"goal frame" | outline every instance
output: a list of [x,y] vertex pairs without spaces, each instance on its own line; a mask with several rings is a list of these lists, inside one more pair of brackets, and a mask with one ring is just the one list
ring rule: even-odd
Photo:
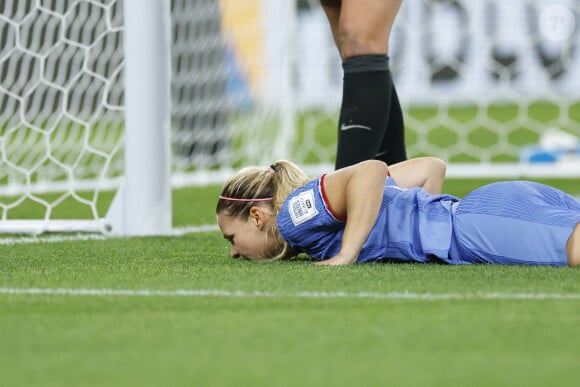
[[165,0],[124,0],[125,95],[124,128],[124,175],[116,184],[117,192],[105,218],[89,220],[40,219],[36,220],[9,219],[0,221],[0,233],[25,234],[39,234],[47,232],[98,232],[118,236],[167,235],[172,232],[171,163],[170,129],[171,121],[170,87],[171,75],[171,20],[169,2]]
[[[187,186],[198,186],[223,183],[242,164],[267,164],[277,159],[289,158],[298,163],[308,175],[315,176],[335,169],[329,161],[334,153],[334,147],[323,143],[323,157],[314,158],[311,165],[295,151],[296,145],[320,145],[315,137],[301,134],[300,115],[306,104],[296,83],[307,83],[309,78],[302,79],[298,75],[313,74],[310,70],[297,72],[304,29],[296,0],[259,0],[261,19],[252,19],[246,24],[254,24],[265,30],[276,27],[276,39],[262,31],[263,45],[259,53],[245,54],[260,64],[259,73],[270,79],[248,81],[248,104],[255,115],[265,119],[248,123],[241,119],[233,125],[229,123],[222,124],[223,131],[212,133],[225,139],[227,146],[235,143],[235,136],[249,138],[254,141],[243,142],[244,150],[233,148],[241,157],[204,164],[189,164],[176,166],[179,154],[171,146],[176,129],[172,109],[188,110],[172,103],[172,83],[180,76],[172,73],[173,38],[171,34],[175,16],[169,0],[119,0],[123,5],[123,60],[117,71],[124,71],[124,104],[114,105],[115,113],[121,112],[124,118],[122,149],[123,164],[119,163],[111,178],[99,176],[93,180],[60,178],[56,181],[25,181],[16,179],[16,186],[0,186],[0,195],[10,196],[17,191],[26,199],[36,199],[36,193],[66,192],[80,201],[76,191],[116,191],[115,196],[105,216],[95,215],[93,219],[68,220],[51,218],[51,210],[59,204],[46,204],[47,210],[43,219],[0,219],[0,234],[39,234],[47,232],[92,232],[119,236],[172,235],[172,189]],[[430,147],[408,146],[409,155],[433,155],[451,160],[446,173],[448,178],[495,178],[499,179],[536,178],[580,178],[580,160],[544,163],[527,161],[505,163],[488,161],[492,158],[480,157],[478,162],[460,164],[453,161],[451,154],[424,141]],[[331,90],[321,87],[325,94],[334,96],[326,104],[313,106],[324,113],[323,121],[335,121],[338,116],[338,107],[335,100],[340,95],[339,84],[330,82]],[[185,34],[180,44],[190,48],[200,57],[208,56],[206,52],[196,51],[192,48],[196,43],[200,46],[207,44],[208,37]],[[243,104],[224,92],[217,108],[226,112],[235,111]],[[219,38],[226,38],[225,34],[247,26],[243,23],[225,25],[225,15],[217,12],[211,15],[222,22]],[[304,67],[313,69],[312,58],[324,58],[323,66],[319,66],[326,72],[333,73],[334,67],[329,70],[328,54],[337,55],[333,44],[328,52],[317,52]],[[419,32],[407,36],[411,49],[404,50],[412,55],[419,55]],[[195,15],[208,15],[200,10],[200,2],[191,2],[194,13],[179,12],[189,23]],[[415,117],[415,125],[442,126],[449,122],[457,123],[456,119],[443,115],[445,121],[441,124],[434,118],[428,124]],[[237,57],[227,62],[223,58],[215,72],[225,71],[227,65],[247,65]],[[470,25],[470,34],[480,38],[483,29],[479,20],[477,25]],[[206,105],[188,95],[185,101],[191,106]],[[448,100],[443,109],[449,109],[462,95]],[[234,68],[249,79],[248,67]],[[397,62],[404,63],[403,57],[393,54],[394,70]],[[318,43],[326,36],[316,35],[306,37]],[[580,125],[577,119],[573,119],[573,129],[579,135]],[[215,2],[223,7],[225,3],[235,4],[236,0],[221,0]],[[440,109],[431,98],[421,102]],[[485,109],[486,103],[496,99],[481,95],[485,103],[480,108]],[[89,0],[89,4],[104,8],[108,6]],[[473,7],[481,7],[484,1],[469,3]],[[408,76],[401,81],[416,82],[415,78]],[[188,122],[184,129],[199,129]],[[217,105],[215,96],[207,95],[213,104]],[[425,7],[422,2],[412,3],[414,7]],[[478,151],[476,146],[472,151],[475,157]],[[411,96],[412,102],[417,103],[416,96]],[[204,127],[202,135],[211,131]],[[421,132],[428,138],[428,129]],[[329,31],[317,29],[316,34]],[[563,123],[565,129],[570,117]],[[320,8],[316,16],[323,15]],[[111,79],[112,85],[120,85]],[[9,203],[7,213],[13,207]],[[39,1],[37,8],[43,8]],[[21,44],[17,49],[24,50]]]

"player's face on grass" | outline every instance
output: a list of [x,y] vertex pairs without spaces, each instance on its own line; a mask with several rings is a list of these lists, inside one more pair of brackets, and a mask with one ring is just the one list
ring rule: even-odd
[[264,259],[273,257],[275,249],[273,238],[268,236],[266,225],[270,218],[270,214],[257,207],[253,207],[248,218],[233,217],[226,213],[222,212],[217,215],[217,221],[224,238],[230,242],[231,246],[231,258]]

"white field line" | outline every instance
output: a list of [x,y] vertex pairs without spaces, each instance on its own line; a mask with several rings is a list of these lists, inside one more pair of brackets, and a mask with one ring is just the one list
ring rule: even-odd
[[396,292],[379,293],[381,292],[313,291],[283,292],[228,290],[210,289],[188,289],[166,290],[138,289],[53,288],[0,288],[0,295],[26,295],[30,296],[43,295],[52,296],[135,297],[180,297],[199,298],[210,297],[233,298],[273,298],[308,299],[366,299],[389,300],[567,300],[580,301],[580,293],[563,294],[559,293],[503,293],[499,292],[451,293],[430,293]]
[[217,224],[207,224],[209,225],[195,226],[191,226],[179,228],[174,228],[172,232],[172,235],[179,236],[191,233],[201,233],[208,232],[219,231],[219,228]]
[[[4,238],[0,238],[0,245],[32,244],[33,243],[49,243],[69,241],[103,240],[114,238],[120,238],[113,236],[107,236],[103,234],[95,233],[88,233],[84,234],[80,233],[79,234],[67,235],[46,235],[14,237]],[[210,225],[194,226],[178,228],[174,228],[169,236],[180,236],[192,233],[200,233],[218,231],[219,229],[217,225],[211,224]]]

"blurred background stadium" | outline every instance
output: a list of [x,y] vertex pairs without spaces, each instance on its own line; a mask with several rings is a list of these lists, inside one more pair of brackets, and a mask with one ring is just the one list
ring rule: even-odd
[[[580,96],[580,2],[573,0],[417,0],[404,2],[394,28],[390,45],[391,66],[405,113],[408,156],[436,155],[450,162],[449,175],[458,177],[579,176]],[[332,169],[336,146],[336,124],[341,95],[341,65],[323,12],[317,0],[171,0],[171,180],[174,187],[219,183],[241,165],[268,164],[274,159],[290,158],[314,175]],[[103,217],[100,201],[118,187],[124,176],[125,73],[123,0],[37,1],[4,0],[0,4],[0,206],[3,221],[27,216],[30,206],[41,210],[40,218],[67,217],[71,207],[83,209],[85,218]]]

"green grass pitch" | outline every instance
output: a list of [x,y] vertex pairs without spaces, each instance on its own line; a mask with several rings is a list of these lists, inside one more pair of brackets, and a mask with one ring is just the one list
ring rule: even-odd
[[[0,386],[203,386],[576,386],[580,378],[580,269],[572,268],[368,264],[334,268],[316,267],[304,258],[291,262],[253,263],[229,259],[229,246],[217,231],[168,237],[68,240],[68,236],[42,236],[32,243],[22,243],[25,238],[0,236]],[[219,186],[176,190],[173,196],[173,221],[175,227],[215,224],[214,206]],[[54,218],[91,218],[91,212],[84,206],[66,200],[52,209]],[[491,180],[447,180],[443,191],[460,196]],[[434,112],[409,110],[408,145],[414,145],[421,134],[411,124],[433,119]],[[9,212],[10,218],[42,217],[45,209],[31,200]],[[537,120],[547,127],[556,123],[559,114],[552,105],[535,104]],[[334,150],[335,123],[321,120],[317,142]],[[486,127],[474,127],[470,139],[485,147],[495,147],[494,132]],[[538,132],[516,128],[508,138],[515,146],[538,142]],[[518,109],[509,106],[489,110],[490,119],[501,123],[518,116]],[[444,150],[450,138],[448,131],[437,126],[423,134]],[[551,179],[542,181],[580,197],[580,181]],[[468,107],[449,111],[452,121],[462,123],[474,117],[474,110]],[[102,192],[97,203],[99,215],[104,216],[113,196]],[[580,122],[579,102],[569,107],[570,122]],[[305,161],[318,162],[316,151],[305,156]],[[53,203],[59,195],[45,195],[44,199]],[[453,162],[471,161],[459,154]]]
[[[574,386],[580,379],[580,269],[572,268],[368,264],[348,267],[315,267],[307,260],[263,264],[230,259],[229,246],[216,231],[172,237],[131,238],[53,241],[14,244],[14,238],[0,238],[0,384],[4,386],[414,386]],[[219,187],[178,190],[174,196],[174,223],[176,227],[215,223],[214,206]],[[461,196],[484,181],[447,181],[444,191]],[[580,197],[578,180],[552,180],[546,181]]]

